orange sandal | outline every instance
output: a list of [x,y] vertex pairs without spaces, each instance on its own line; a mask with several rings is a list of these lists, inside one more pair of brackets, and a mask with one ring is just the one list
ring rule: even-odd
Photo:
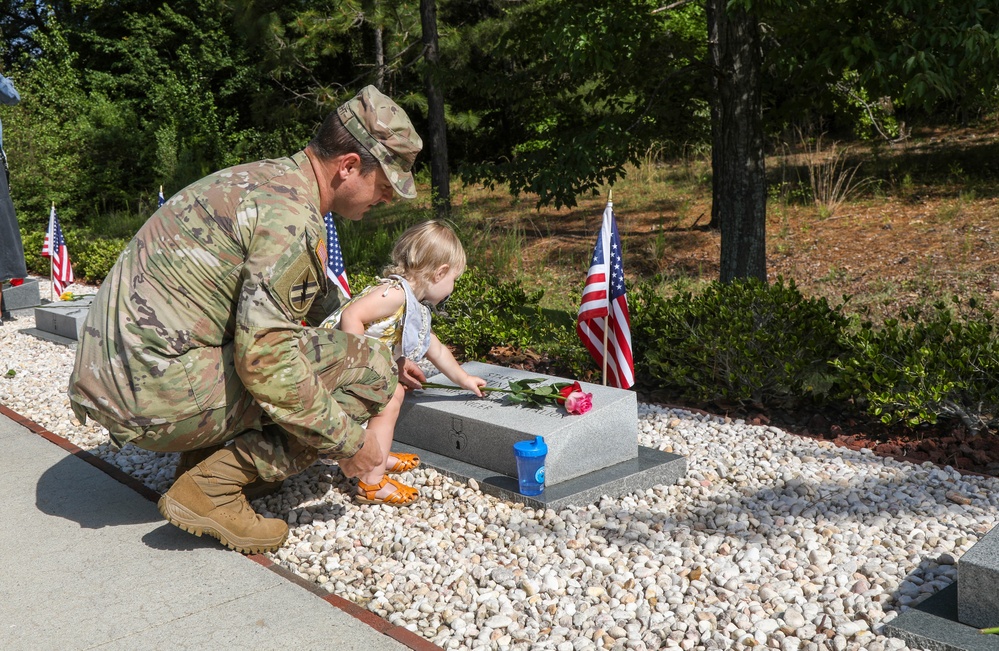
[[393,452],[389,452],[390,456],[394,457],[398,460],[394,465],[386,468],[386,472],[395,474],[410,471],[416,469],[420,464],[420,459],[418,455],[409,453]]
[[[401,483],[385,475],[378,484],[367,484],[358,480],[357,485],[364,494],[355,494],[355,501],[364,504],[382,504],[394,506],[403,506],[413,503],[419,496],[417,489]],[[382,498],[377,497],[377,492],[387,484],[394,486],[395,491]]]

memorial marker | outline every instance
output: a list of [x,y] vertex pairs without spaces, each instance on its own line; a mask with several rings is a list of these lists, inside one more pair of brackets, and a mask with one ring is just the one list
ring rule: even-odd
[[93,296],[87,296],[71,301],[60,301],[51,303],[35,309],[35,328],[43,332],[54,334],[68,339],[77,340],[85,322]]
[[[681,457],[638,446],[637,395],[632,391],[581,382],[584,391],[593,394],[591,411],[581,415],[569,415],[562,406],[537,407],[508,403],[502,393],[489,393],[482,399],[465,390],[426,389],[407,394],[396,428],[395,441],[406,451],[416,451],[426,463],[460,478],[473,478],[499,490],[501,496],[526,503],[573,503],[599,498],[601,487],[608,493],[648,487],[657,483],[672,483],[685,473],[686,462]],[[519,495],[516,487],[517,469],[512,444],[542,436],[548,447],[544,493],[534,499]],[[462,366],[468,373],[484,378],[491,387],[506,388],[511,380],[540,377],[547,382],[566,381],[556,377],[470,361]],[[451,384],[442,374],[427,379],[432,383]]]
[[28,278],[20,285],[4,287],[2,295],[2,307],[3,313],[8,314],[18,310],[33,308],[41,304],[38,279],[32,278]]
[[885,634],[900,638],[911,646],[939,651],[974,651],[999,648],[999,636],[982,634],[978,629],[999,626],[999,527],[994,527],[957,561],[957,580],[885,625]]

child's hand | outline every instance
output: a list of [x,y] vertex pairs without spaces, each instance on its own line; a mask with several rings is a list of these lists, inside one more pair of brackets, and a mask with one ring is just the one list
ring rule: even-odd
[[487,385],[487,381],[480,377],[469,375],[467,375],[465,379],[460,383],[462,387],[474,393],[479,397],[484,396],[480,388]]

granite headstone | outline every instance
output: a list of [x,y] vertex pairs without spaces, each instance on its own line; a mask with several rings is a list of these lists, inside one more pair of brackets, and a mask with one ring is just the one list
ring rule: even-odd
[[38,279],[32,278],[26,278],[22,284],[14,286],[13,285],[4,287],[2,295],[2,308],[3,313],[9,313],[18,310],[33,308],[41,304],[39,284]]
[[85,322],[93,296],[86,296],[70,301],[57,301],[35,309],[35,328],[44,333],[48,333],[73,340],[77,340]]
[[[638,457],[637,401],[635,392],[581,382],[584,391],[593,393],[592,409],[584,415],[569,415],[563,407],[555,405],[538,407],[510,403],[503,393],[488,393],[481,399],[465,389],[428,389],[407,394],[396,428],[394,440],[512,477],[518,476],[512,444],[542,435],[548,447],[546,466],[546,484],[550,486]],[[484,378],[491,387],[507,388],[510,380],[541,378],[544,384],[565,380],[561,378],[475,362],[461,365],[468,373]],[[451,384],[442,374],[427,379],[430,383]]]
[[999,626],[999,527],[994,527],[967,551],[957,562],[958,574],[958,618],[962,623],[979,628],[994,627]]

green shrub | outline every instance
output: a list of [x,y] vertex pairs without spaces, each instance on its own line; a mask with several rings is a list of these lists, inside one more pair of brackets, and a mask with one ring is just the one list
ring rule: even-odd
[[481,360],[495,347],[506,346],[521,350],[530,350],[554,359],[559,366],[575,377],[585,379],[593,374],[593,364],[576,336],[574,315],[565,312],[540,308],[540,302],[544,291],[526,292],[519,281],[497,281],[494,276],[471,266],[457,282],[454,292],[434,321],[434,329],[441,340],[458,349],[459,354],[465,358]]
[[[87,229],[79,229],[71,227],[63,227],[76,281],[94,284],[102,283],[130,239],[121,237],[113,238],[97,236]],[[34,229],[30,232],[21,231],[27,266],[30,273],[43,277],[50,276],[50,261],[48,257],[42,257],[41,252],[45,234],[44,230]]]
[[127,241],[136,234],[156,209],[156,196],[151,194],[142,199],[137,210],[112,210],[105,212],[96,212],[89,217],[86,228],[89,237],[96,238],[122,238]]
[[29,273],[44,277],[48,277],[50,273],[50,262],[48,258],[41,255],[45,234],[45,230],[32,229],[28,232],[22,228],[21,235],[27,268]]
[[435,329],[442,340],[459,349],[464,355],[474,358],[482,358],[494,345],[506,345],[520,348],[527,347],[538,340],[538,330],[542,329],[540,301],[544,291],[538,291],[528,294],[518,282],[498,282],[475,268],[468,268],[456,284],[455,291],[446,302],[440,315],[435,319]]
[[829,363],[843,352],[840,340],[847,321],[840,308],[831,308],[824,299],[804,298],[793,283],[780,279],[771,285],[755,280],[736,281],[728,284],[712,283],[696,296],[686,291],[667,299],[656,292],[652,284],[641,284],[631,296],[632,332],[637,377],[641,384],[667,390],[690,400],[740,404],[760,403],[772,406],[789,405],[806,398],[823,399],[836,381]]
[[993,314],[970,301],[964,318],[958,322],[944,303],[938,303],[927,318],[912,308],[899,319],[888,319],[879,329],[866,322],[849,340],[850,354],[835,363],[841,374],[842,392],[840,398],[851,400],[886,424],[903,423],[913,426],[925,423],[936,423],[940,417],[957,418],[974,433],[990,427],[995,429],[999,415],[999,342]]
[[80,244],[79,248],[70,252],[74,267],[74,273],[77,280],[94,284],[101,284],[130,240],[125,238],[89,238],[79,238]]

